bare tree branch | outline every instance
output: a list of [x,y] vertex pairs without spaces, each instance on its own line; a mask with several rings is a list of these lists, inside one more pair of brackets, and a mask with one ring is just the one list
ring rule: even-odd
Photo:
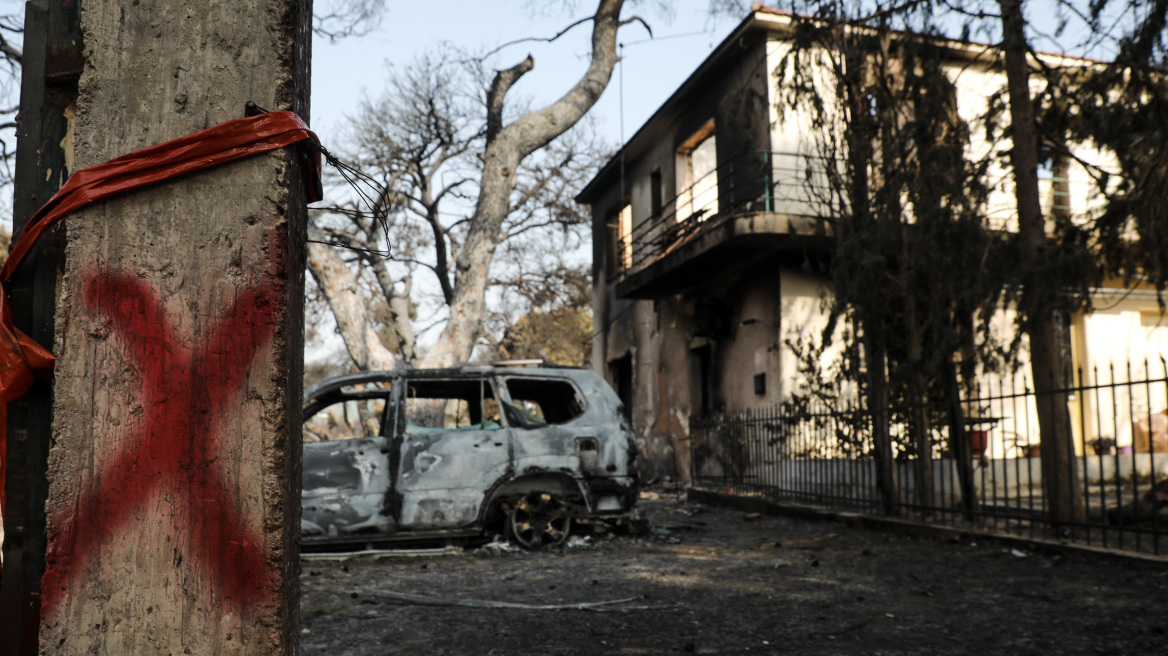
[[503,43],[480,56],[474,58],[473,61],[481,63],[493,55],[510,46],[522,43],[537,42],[552,43],[576,27],[593,20],[593,16],[587,16],[573,22],[551,37],[544,38],[536,37],[529,37],[518,39]]
[[333,0],[320,3],[331,10],[326,13],[313,13],[313,32],[334,41],[351,36],[362,36],[377,28],[385,8],[384,0]]
[[526,59],[510,68],[498,71],[495,76],[487,95],[487,128],[486,138],[489,143],[494,140],[503,127],[503,113],[505,96],[512,86],[525,74],[534,68],[534,60],[529,53]]

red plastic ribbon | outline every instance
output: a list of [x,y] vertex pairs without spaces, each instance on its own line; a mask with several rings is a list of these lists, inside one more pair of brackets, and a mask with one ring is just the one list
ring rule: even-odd
[[27,223],[0,272],[0,282],[4,287],[0,297],[0,515],[3,515],[6,443],[5,426],[6,404],[24,395],[35,380],[51,379],[55,360],[53,354],[14,327],[7,298],[7,286],[15,270],[47,229],[68,215],[94,202],[180,176],[309,140],[317,147],[310,147],[307,176],[308,202],[321,200],[319,139],[293,112],[270,112],[253,117],[232,120],[180,138],[140,150],[74,173],[65,184]]

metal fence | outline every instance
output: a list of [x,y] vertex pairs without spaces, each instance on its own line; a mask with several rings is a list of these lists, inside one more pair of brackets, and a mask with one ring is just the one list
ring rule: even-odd
[[[1161,362],[1077,373],[1075,384],[1040,396],[1022,375],[982,382],[981,391],[953,403],[891,407],[877,414],[855,403],[805,403],[715,416],[692,423],[692,478],[697,488],[995,532],[1030,538],[1058,540],[1158,554],[1168,549],[1168,508],[1162,520],[1157,511],[1168,503],[1168,368]],[[1052,521],[1047,510],[1037,412],[1041,402],[1067,404],[1074,455],[1065,465],[1074,472],[1046,469],[1053,477],[1073,474],[1082,515],[1070,521]],[[874,438],[873,416],[883,417],[889,429],[891,462],[883,463]]]

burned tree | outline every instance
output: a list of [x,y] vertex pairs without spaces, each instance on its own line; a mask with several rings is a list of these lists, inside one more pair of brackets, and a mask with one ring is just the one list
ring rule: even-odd
[[[354,213],[342,223],[334,217],[317,217],[320,241],[350,248],[353,267],[346,272],[338,267],[316,266],[325,256],[312,255],[311,271],[326,299],[342,298],[361,287],[360,270],[370,271],[371,292],[386,300],[402,360],[427,366],[441,366],[468,359],[488,319],[487,300],[500,247],[539,231],[549,237],[572,233],[584,220],[570,200],[573,180],[581,180],[599,158],[594,143],[570,129],[582,119],[606,87],[617,60],[616,37],[619,27],[638,18],[621,19],[621,0],[603,0],[592,16],[592,52],[587,70],[561,98],[544,108],[517,112],[507,96],[515,84],[536,65],[531,56],[505,70],[496,71],[477,110],[459,99],[450,61],[426,60],[394,84],[397,100],[364,106],[357,124],[380,132],[386,150],[357,157],[363,167],[376,160],[381,191],[370,212]],[[409,311],[408,290],[418,290],[413,272],[428,270],[441,293],[438,317],[443,326],[437,341],[422,358],[412,344]],[[367,312],[334,312],[355,367],[384,366],[386,358],[371,364],[361,353],[393,354],[381,343],[374,343],[374,318]],[[451,220],[443,208],[456,198],[467,204],[466,215]],[[390,116],[419,129],[411,135],[396,130]],[[391,277],[383,255],[397,260],[399,277]],[[378,215],[391,217],[389,233],[376,222]],[[416,257],[418,244],[429,249],[430,259]],[[393,241],[393,253],[387,253],[387,241]],[[552,269],[565,263],[549,262]]]

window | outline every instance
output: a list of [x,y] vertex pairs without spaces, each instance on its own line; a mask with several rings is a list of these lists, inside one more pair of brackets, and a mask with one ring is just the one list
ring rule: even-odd
[[676,211],[678,223],[688,220],[700,222],[718,213],[717,160],[717,151],[713,120],[712,119],[685,141],[678,150],[677,161],[677,186],[679,190]]
[[407,382],[407,397],[405,403],[405,433],[412,434],[451,431],[491,430],[501,428],[498,404],[491,383],[485,380],[469,379],[471,380],[411,381]]
[[386,404],[384,391],[377,391],[377,396],[370,398],[347,398],[332,404],[318,411],[303,424],[303,442],[314,442],[344,440],[380,436]]
[[302,472],[302,493],[309,497],[320,496],[342,492],[354,492],[360,490],[362,485],[362,476],[358,453],[350,448],[337,451],[305,451],[305,465]]
[[631,355],[626,355],[609,362],[611,384],[622,403],[622,409],[626,418],[631,422],[632,415],[631,411],[632,407],[633,370]]
[[573,385],[565,381],[542,379],[510,378],[505,382],[513,404],[507,407],[508,423],[514,427],[531,429],[547,425],[554,425],[566,423],[583,414],[585,407],[582,398]]
[[632,236],[632,206],[626,202],[616,214],[610,227],[613,232],[613,244],[612,259],[614,267],[613,272],[618,273],[628,271],[632,266],[632,255],[633,251]]
[[650,196],[651,216],[653,220],[658,220],[662,218],[663,204],[663,193],[661,169],[658,167],[651,172],[650,177]]

